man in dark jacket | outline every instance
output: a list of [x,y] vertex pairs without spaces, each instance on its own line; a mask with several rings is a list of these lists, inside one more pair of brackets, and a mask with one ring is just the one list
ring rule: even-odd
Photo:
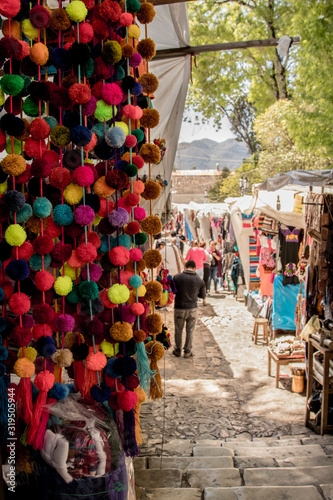
[[196,266],[194,260],[190,260],[185,263],[185,270],[181,273],[176,274],[173,279],[177,290],[174,306],[175,343],[173,354],[178,357],[181,355],[182,341],[182,331],[186,322],[186,339],[184,347],[184,358],[189,358],[193,355],[191,350],[193,333],[196,324],[197,302],[198,297],[204,299],[206,296],[206,290],[204,282],[196,273]]

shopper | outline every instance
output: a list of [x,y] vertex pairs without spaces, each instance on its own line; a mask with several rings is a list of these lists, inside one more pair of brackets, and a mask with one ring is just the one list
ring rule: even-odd
[[[207,260],[204,263],[203,272],[204,270],[203,278],[206,288],[206,295],[209,294],[210,271],[210,266],[212,259],[212,255],[206,249],[206,243],[207,242],[203,241],[199,243],[199,246],[204,249],[206,256]],[[207,303],[204,299],[203,303],[204,307]]]
[[188,260],[185,265],[185,271],[174,276],[174,283],[177,290],[175,299],[174,308],[175,346],[172,354],[178,357],[181,355],[182,343],[182,335],[183,329],[186,323],[186,338],[184,346],[184,358],[189,358],[193,356],[192,349],[193,332],[196,324],[197,306],[198,297],[204,300],[206,296],[206,291],[204,281],[196,274],[196,266],[194,260]]
[[157,249],[160,251],[162,258],[162,263],[157,270],[157,273],[159,273],[162,267],[169,270],[169,274],[173,276],[178,273],[181,273],[184,268],[183,259],[179,250],[175,244],[175,238],[170,238],[172,239],[166,241],[162,240],[158,243]]
[[177,239],[177,245],[179,248],[182,255],[183,257],[184,251],[184,247],[186,242],[186,238],[183,233],[183,230],[181,229],[178,230]]
[[213,280],[215,293],[218,293],[217,286],[218,281],[218,277],[222,277],[221,265],[222,257],[221,253],[217,250],[216,245],[216,241],[212,240],[210,242],[210,247],[208,251],[211,254],[212,258],[210,266],[210,278],[208,288],[208,292],[210,292],[211,285],[211,281]]
[[203,278],[203,264],[207,259],[204,249],[200,247],[197,241],[194,241],[194,247],[190,248],[186,256],[186,261],[193,260],[195,263],[196,267],[196,271],[198,275],[202,280]]

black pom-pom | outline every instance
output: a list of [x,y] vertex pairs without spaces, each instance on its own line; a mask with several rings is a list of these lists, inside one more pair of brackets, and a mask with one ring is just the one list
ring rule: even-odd
[[7,74],[11,74],[20,75],[21,71],[21,65],[20,61],[16,60],[17,59],[12,59],[11,69],[9,60],[6,61],[3,67],[4,73]]
[[2,183],[6,181],[8,176],[8,174],[5,174],[2,169],[1,167],[0,170],[0,183]]
[[104,217],[100,222],[98,226],[99,232],[102,234],[111,234],[115,232],[116,230],[116,228],[110,224],[108,217]]
[[30,271],[27,261],[26,261],[22,259],[17,259],[19,260],[11,260],[6,267],[6,273],[8,277],[14,281],[22,281],[26,279],[29,275]]
[[56,68],[59,68],[65,71],[69,69],[70,68],[70,64],[69,55],[67,50],[62,48],[56,48],[52,51],[51,55],[51,59],[53,64]]
[[131,76],[125,76],[121,81],[121,87],[124,92],[128,92],[127,91],[132,89],[135,83],[135,79]]
[[99,57],[101,56],[102,47],[101,43],[98,43],[94,45],[91,51],[91,56],[94,60]]
[[4,261],[8,260],[11,257],[12,253],[12,247],[4,240],[0,242],[0,250],[1,260]]
[[106,253],[101,257],[100,262],[100,266],[102,267],[103,271],[110,272],[114,270],[115,269],[113,265],[110,260],[108,253]]
[[[91,301],[93,315],[95,315],[101,313],[103,309],[103,305],[100,299],[98,298]],[[83,314],[88,315],[90,314],[90,307],[89,300],[87,300],[83,299],[80,303],[81,307],[81,309],[80,309]]]
[[[39,178],[31,178],[28,182],[27,186],[27,190],[30,196],[31,195],[32,197],[36,197],[40,196],[41,185],[40,182],[41,182]],[[43,188],[42,186],[43,191],[43,193],[46,188],[46,184],[44,180],[42,182],[43,184]]]
[[[23,294],[24,293],[30,297],[36,293],[38,291],[34,283],[31,278],[27,278],[22,281],[20,281],[20,290]],[[14,293],[18,293],[18,284],[16,281],[14,288]],[[41,303],[42,301],[42,297],[41,295],[40,302]]]
[[83,343],[79,345],[78,344],[73,346],[71,349],[72,353],[73,353],[73,357],[75,361],[83,361],[87,357],[89,352],[89,348],[87,344],[83,344]]
[[70,48],[69,47],[68,54],[69,58],[74,65],[77,65],[85,63],[90,59],[91,52],[89,46],[86,44],[82,43],[74,42]]
[[47,184],[44,192],[44,190],[43,189],[44,196],[54,205],[58,204],[58,203],[61,198],[61,193],[59,189],[49,184]]
[[29,86],[28,89],[30,93],[30,97],[34,100],[37,101],[41,100],[48,101],[50,100],[50,89],[46,82],[42,82],[32,81]]
[[107,160],[111,159],[114,154],[114,150],[110,147],[107,144],[104,138],[103,138],[100,143],[95,146],[94,151],[95,155],[100,159],[103,160]]
[[22,192],[14,191],[9,191],[4,195],[3,200],[4,202],[9,209],[9,210],[13,212],[17,212],[23,208],[25,204],[25,197],[23,193]]
[[8,135],[11,135],[16,136],[22,134],[22,133],[24,129],[24,121],[17,117],[15,117],[13,113],[7,113],[1,117],[0,123],[0,127],[3,131],[7,132]]
[[77,150],[68,150],[63,157],[63,165],[68,168],[73,169],[77,167],[81,164],[81,155],[79,151]]
[[23,74],[29,77],[34,77],[38,75],[38,66],[31,60],[29,56],[25,56],[21,62],[21,68],[22,74]]
[[80,118],[79,114],[71,112],[70,113],[69,111],[65,113],[63,119],[63,126],[64,126],[70,129],[79,125],[80,125]]
[[98,195],[90,193],[85,195],[85,204],[90,206],[94,211],[96,213],[98,213],[100,209],[100,200],[98,196]]

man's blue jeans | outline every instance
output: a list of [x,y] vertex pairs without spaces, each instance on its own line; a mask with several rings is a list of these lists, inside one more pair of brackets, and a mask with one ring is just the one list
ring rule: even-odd
[[218,266],[211,266],[210,269],[210,275],[209,286],[208,291],[210,291],[211,284],[211,280],[213,280],[215,289],[216,292],[217,290],[217,282]]

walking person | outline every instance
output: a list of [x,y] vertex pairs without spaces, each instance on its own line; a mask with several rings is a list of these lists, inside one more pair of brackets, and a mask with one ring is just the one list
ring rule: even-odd
[[[199,246],[204,249],[206,256],[207,260],[202,264],[204,264],[203,271],[204,271],[203,276],[203,280],[205,284],[206,288],[206,295],[210,295],[209,294],[210,270],[210,265],[212,260],[212,256],[208,251],[206,248],[206,243],[207,242],[203,241],[199,243]],[[204,300],[202,305],[206,306],[207,304],[206,300]]]
[[211,254],[212,258],[210,266],[210,277],[208,289],[210,292],[211,284],[212,279],[214,283],[215,294],[216,293],[218,293],[217,287],[218,277],[222,277],[222,272],[221,265],[222,257],[221,253],[217,250],[216,245],[216,241],[212,240],[210,242],[210,247],[208,251]]
[[200,247],[197,241],[194,241],[193,247],[189,249],[189,250],[186,256],[186,261],[192,260],[195,262],[196,268],[196,272],[201,279],[203,279],[203,264],[207,259],[204,249]]
[[174,305],[175,346],[172,354],[178,357],[181,357],[182,343],[182,332],[186,324],[186,337],[184,347],[184,358],[189,358],[193,356],[192,349],[193,334],[196,322],[197,308],[197,303],[198,297],[204,300],[206,296],[206,289],[203,280],[197,275],[195,262],[192,260],[188,260],[185,265],[185,271],[174,276],[174,282],[177,290]]

